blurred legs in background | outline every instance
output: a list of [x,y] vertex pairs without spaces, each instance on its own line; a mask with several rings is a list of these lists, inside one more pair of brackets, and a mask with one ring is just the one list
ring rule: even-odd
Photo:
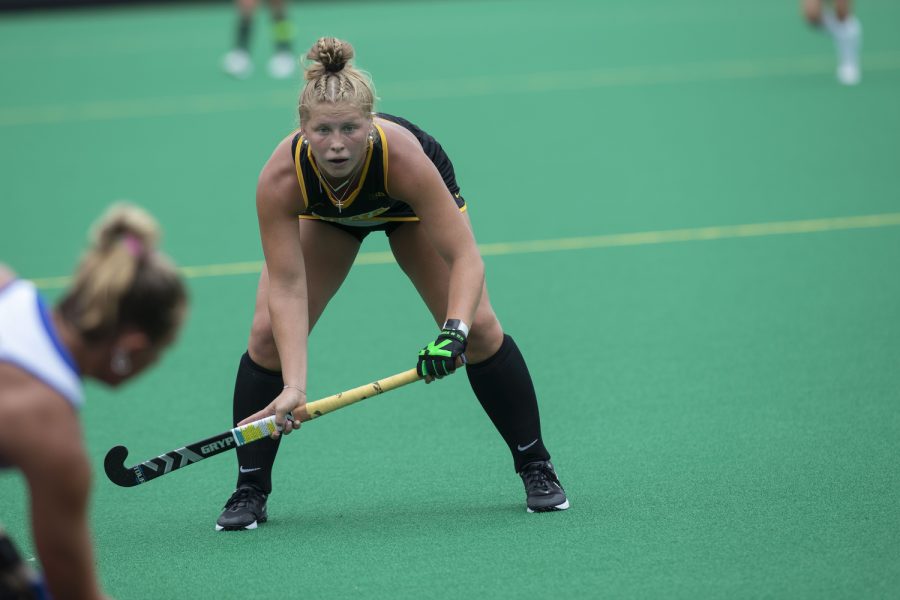
[[[296,69],[297,60],[292,50],[293,26],[287,17],[286,0],[269,0],[269,6],[272,18],[272,30],[271,37],[274,44],[274,51],[268,62],[268,72],[272,77],[280,79],[290,77]],[[250,42],[254,16],[259,0],[234,0],[238,13],[238,21],[233,49],[226,54],[223,61],[223,68],[229,75],[241,79],[249,77],[254,69],[250,49]]]
[[860,61],[859,57],[862,35],[862,28],[858,20],[852,13],[851,0],[834,0],[833,6],[823,6],[823,0],[802,0],[802,4],[804,15],[808,22],[818,27],[822,27],[831,35],[834,40],[838,58],[837,77],[840,83],[847,85],[857,85],[861,80]]
[[293,28],[292,23],[287,19],[286,10],[286,0],[269,0],[273,20],[272,29],[272,38],[274,42],[274,53],[269,60],[268,69],[271,76],[280,79],[287,78],[293,74],[297,65],[297,59],[292,50]]

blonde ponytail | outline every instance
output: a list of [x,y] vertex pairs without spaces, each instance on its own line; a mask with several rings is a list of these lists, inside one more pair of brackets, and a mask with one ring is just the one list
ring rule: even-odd
[[186,291],[181,277],[169,259],[157,251],[161,235],[157,222],[148,212],[132,204],[119,203],[110,207],[92,228],[89,247],[82,258],[71,287],[60,303],[60,313],[85,339],[94,340],[109,337],[128,324],[142,330],[155,341],[172,334],[179,324],[186,301]]

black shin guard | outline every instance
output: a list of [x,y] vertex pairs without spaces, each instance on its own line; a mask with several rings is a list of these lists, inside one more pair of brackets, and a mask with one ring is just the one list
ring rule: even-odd
[[[233,417],[235,425],[240,421],[265,407],[282,392],[283,382],[281,373],[263,368],[252,361],[247,352],[241,358],[235,384],[233,404]],[[272,469],[279,443],[268,438],[236,448],[239,467],[237,486],[252,484],[267,494],[271,492],[271,479]]]
[[471,386],[485,411],[507,444],[512,454],[516,471],[520,472],[524,465],[534,461],[549,460],[550,456],[541,439],[539,410],[532,380],[523,357],[513,339],[506,334],[500,348],[493,356],[482,362],[468,365],[466,369]]

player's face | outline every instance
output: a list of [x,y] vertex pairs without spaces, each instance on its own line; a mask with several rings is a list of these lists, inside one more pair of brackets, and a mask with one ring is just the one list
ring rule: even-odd
[[364,159],[367,149],[369,133],[372,127],[371,115],[348,103],[321,103],[311,108],[308,119],[302,124],[301,131],[309,142],[312,153],[319,167],[333,178],[349,177],[358,164]]
[[[174,343],[177,332],[170,335],[165,339],[155,344],[150,343],[149,338],[144,334],[132,331],[121,336],[110,345],[110,357],[101,361],[102,371],[95,374],[96,378],[105,384],[115,387],[138,376],[157,363],[164,352]],[[112,367],[114,353],[124,354],[127,367],[122,371],[118,371]]]

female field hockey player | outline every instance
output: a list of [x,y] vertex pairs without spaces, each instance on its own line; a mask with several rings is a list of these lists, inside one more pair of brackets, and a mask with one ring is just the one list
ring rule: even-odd
[[33,284],[18,278],[7,268],[0,266],[0,468],[16,469],[24,475],[30,498],[32,533],[45,582],[25,566],[11,541],[0,531],[0,598],[45,598],[47,590],[55,600],[102,598],[101,588],[96,576],[88,520],[88,509],[91,473],[77,413],[84,401],[82,378],[90,378],[115,387],[150,367],[174,340],[186,313],[187,297],[183,280],[169,260],[155,250],[159,234],[157,222],[136,206],[120,204],[112,207],[95,226],[92,244],[82,260],[71,286],[53,310],[49,310]]
[[[349,43],[333,38],[320,38],[306,56],[311,60],[299,101],[300,129],[279,143],[261,172],[257,189],[258,222],[266,262],[259,283],[247,353],[241,359],[236,381],[233,408],[234,423],[275,414],[280,424],[289,411],[303,411],[306,399],[308,333],[348,274],[364,238],[373,231],[384,231],[399,265],[414,284],[441,330],[435,341],[419,351],[417,369],[429,381],[451,373],[464,362],[473,391],[512,452],[514,467],[525,483],[528,512],[560,510],[569,507],[541,435],[539,413],[532,380],[516,342],[502,330],[487,295],[483,265],[450,160],[436,140],[415,125],[396,116],[373,112],[374,92],[369,78],[349,63],[355,53]],[[239,448],[237,488],[224,507],[216,526],[218,530],[251,529],[267,519],[267,499],[278,442],[269,440]],[[295,426],[288,421],[283,430],[289,434]]]
[[852,0],[833,0],[833,6],[825,6],[827,0],[801,0],[801,7],[806,20],[814,26],[823,28],[833,37],[838,57],[838,64],[836,74],[838,81],[845,85],[857,85],[861,80],[860,57],[859,57],[862,34],[862,28],[858,20],[852,13]]

